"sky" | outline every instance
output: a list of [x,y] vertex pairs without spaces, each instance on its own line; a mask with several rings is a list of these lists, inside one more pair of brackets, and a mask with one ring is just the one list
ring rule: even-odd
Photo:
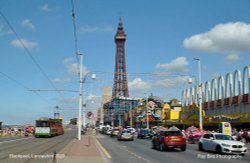
[[[56,107],[65,121],[78,116],[79,90],[79,79],[78,75],[79,65],[79,59],[76,54],[77,51],[83,55],[85,81],[83,85],[87,111],[95,112],[99,108],[104,86],[110,86],[112,90],[115,61],[115,44],[114,39],[120,16],[127,36],[125,48],[129,95],[133,98],[142,98],[151,94],[159,97],[167,102],[174,98],[181,100],[181,91],[198,83],[198,68],[197,61],[193,58],[199,58],[201,62],[201,81],[206,82],[221,75],[225,76],[229,72],[233,73],[236,69],[242,71],[245,66],[249,66],[250,56],[250,0],[212,0],[208,1],[202,0],[191,0],[187,1],[179,0],[126,0],[72,0],[0,0],[0,120],[5,124],[19,124],[34,123],[38,117],[52,117]],[[96,80],[91,79],[91,74],[96,74]],[[193,78],[193,83],[188,84],[188,78]],[[75,17],[73,22],[72,11],[74,11]]]

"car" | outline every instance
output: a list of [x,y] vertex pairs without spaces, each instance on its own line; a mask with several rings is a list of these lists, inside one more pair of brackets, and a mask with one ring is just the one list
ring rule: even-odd
[[112,130],[112,128],[111,128],[107,130],[106,133],[108,135],[110,135]]
[[160,151],[164,151],[169,149],[180,148],[182,152],[186,150],[186,139],[185,137],[179,129],[175,129],[171,128],[167,130],[161,130],[156,133],[152,138],[151,144],[152,142],[152,148],[154,149],[158,148]]
[[190,126],[192,127],[188,127],[185,131],[185,134],[188,142],[192,144],[194,144],[198,143],[198,142],[202,135],[206,133],[206,131],[202,130],[201,130],[198,128],[194,126]]
[[151,139],[153,135],[153,134],[150,130],[146,129],[140,129],[138,132],[137,137],[138,139],[142,138],[140,139],[147,139],[147,138]]
[[106,133],[108,129],[107,127],[102,127],[101,130],[101,134],[106,134]]
[[247,147],[243,142],[237,141],[232,138],[232,136],[221,133],[205,133],[200,139],[198,145],[199,150],[202,151],[211,151],[215,152],[219,154],[238,154],[244,156],[247,152]]
[[136,131],[137,130],[131,127],[126,129],[130,131],[131,131],[131,132],[133,135]]
[[118,142],[119,141],[124,140],[129,140],[134,141],[134,137],[133,133],[129,130],[123,130],[121,131],[120,131],[117,137]]
[[117,136],[118,136],[118,135],[120,131],[120,129],[118,128],[113,128],[110,134],[110,137]]

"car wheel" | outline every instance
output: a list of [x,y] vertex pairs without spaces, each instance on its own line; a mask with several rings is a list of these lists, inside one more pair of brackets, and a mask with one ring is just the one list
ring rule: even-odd
[[186,151],[186,146],[183,146],[181,149],[181,151]]
[[199,143],[198,147],[199,149],[199,151],[204,151],[202,143]]
[[159,149],[161,150],[159,151],[165,151],[166,148],[165,147],[164,143],[160,143]]
[[216,152],[219,154],[222,154],[222,151],[221,146],[218,145],[216,148]]

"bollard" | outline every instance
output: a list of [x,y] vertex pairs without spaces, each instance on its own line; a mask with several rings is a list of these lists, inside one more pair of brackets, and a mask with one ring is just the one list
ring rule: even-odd
[[57,155],[56,151],[54,151],[53,158],[53,163],[56,163],[57,162],[56,157],[56,153]]

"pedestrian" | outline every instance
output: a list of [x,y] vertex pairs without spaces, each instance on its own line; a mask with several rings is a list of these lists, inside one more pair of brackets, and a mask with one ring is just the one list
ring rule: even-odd
[[243,141],[244,143],[248,143],[249,139],[249,137],[248,132],[245,128],[242,134]]

